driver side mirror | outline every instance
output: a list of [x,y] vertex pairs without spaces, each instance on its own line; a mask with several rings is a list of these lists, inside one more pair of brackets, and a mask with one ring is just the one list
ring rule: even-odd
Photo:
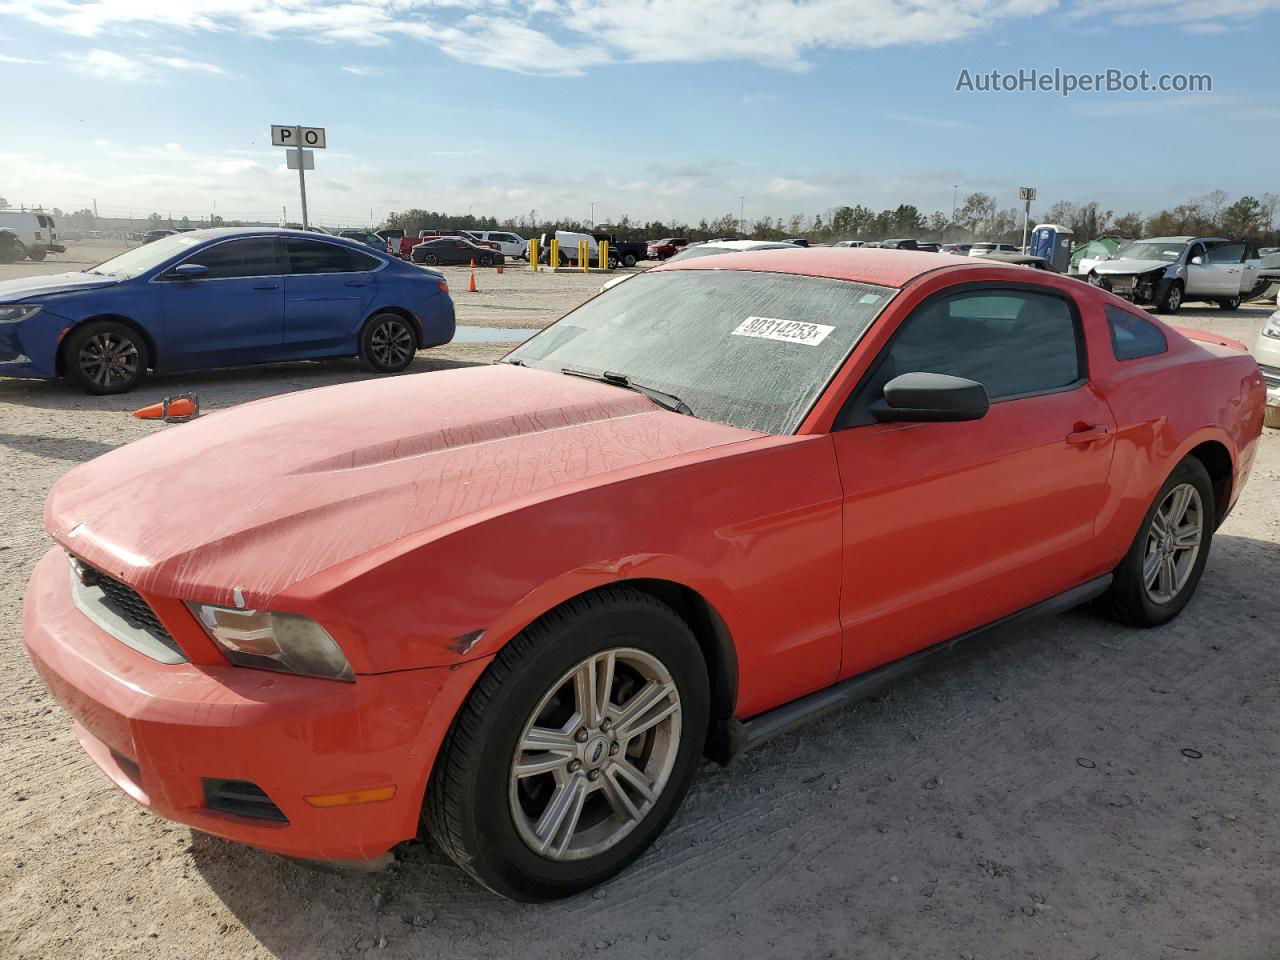
[[1203,264],[1203,256],[1195,256],[1190,260],[1190,264],[1199,266]]
[[921,372],[901,374],[888,382],[883,389],[883,400],[872,405],[870,413],[880,422],[949,422],[978,420],[985,416],[989,408],[989,400],[985,387],[979,382],[949,375]]
[[208,267],[204,265],[192,263],[183,263],[172,269],[168,274],[179,279],[190,280],[201,278],[208,274]]

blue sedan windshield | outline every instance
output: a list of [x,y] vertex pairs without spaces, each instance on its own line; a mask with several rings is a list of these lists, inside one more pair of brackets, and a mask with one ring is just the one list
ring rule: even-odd
[[148,271],[174,256],[200,243],[207,238],[194,233],[179,233],[135,248],[86,270],[85,272],[122,279],[134,278]]

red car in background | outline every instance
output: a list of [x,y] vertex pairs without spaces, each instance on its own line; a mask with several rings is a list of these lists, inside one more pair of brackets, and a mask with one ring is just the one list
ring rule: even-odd
[[689,240],[682,238],[666,238],[649,242],[647,246],[647,255],[649,259],[665,260],[679,252],[689,245]]
[[696,258],[637,275],[584,304],[495,364],[279,395],[173,428],[72,469],[51,490],[45,518],[57,545],[39,562],[26,595],[23,635],[36,671],[73,718],[83,748],[119,787],[148,809],[206,832],[290,856],[335,861],[378,861],[425,826],[466,871],[494,891],[528,901],[571,895],[610,878],[636,859],[674,815],[704,754],[718,760],[869,691],[988,626],[1097,599],[1115,619],[1151,628],[1175,618],[1195,593],[1216,530],[1246,484],[1262,425],[1265,390],[1256,362],[1233,340],[1168,326],[1103,290],[1054,274],[953,255],[798,248]]

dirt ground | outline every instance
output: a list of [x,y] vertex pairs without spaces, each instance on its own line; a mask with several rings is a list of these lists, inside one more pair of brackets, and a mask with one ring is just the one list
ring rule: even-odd
[[[149,432],[182,429],[132,420],[127,411],[182,389],[196,390],[210,410],[275,393],[364,377],[352,361],[263,367],[153,379],[127,398],[88,398],[55,384],[0,380],[0,823],[0,959],[93,958],[553,957],[1022,958],[1077,960],[1257,960],[1280,957],[1280,674],[1275,625],[1280,615],[1280,432],[1265,433],[1250,485],[1217,537],[1197,598],[1174,624],[1151,632],[1120,628],[1085,611],[1005,630],[886,692],[746,754],[726,770],[707,764],[668,832],[631,870],[598,892],[554,905],[518,906],[479,889],[428,842],[411,844],[397,868],[373,877],[320,874],[152,817],[115,790],[80,751],[65,717],[32,674],[19,639],[24,581],[47,546],[40,509],[49,486],[71,466]],[[599,277],[537,276],[515,269],[480,276],[482,293],[467,299],[464,270],[452,283],[464,322],[509,326],[543,324],[598,287]],[[1237,314],[1190,308],[1179,319],[1252,342],[1267,311],[1254,306]],[[483,344],[433,349],[414,362],[414,373],[495,359],[502,346]],[[0,277],[68,268],[62,261],[0,268]]]

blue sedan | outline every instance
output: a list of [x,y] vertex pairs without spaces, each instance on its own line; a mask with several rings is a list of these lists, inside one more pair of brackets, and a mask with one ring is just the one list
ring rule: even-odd
[[350,240],[291,230],[236,228],[179,233],[129,251],[85,271],[0,282],[0,376],[66,379],[92,394],[114,394],[133,389],[149,369],[160,372],[306,359],[354,356],[373,372],[395,373],[408,367],[416,350],[451,342],[455,329],[454,306],[442,274],[405,263]]

